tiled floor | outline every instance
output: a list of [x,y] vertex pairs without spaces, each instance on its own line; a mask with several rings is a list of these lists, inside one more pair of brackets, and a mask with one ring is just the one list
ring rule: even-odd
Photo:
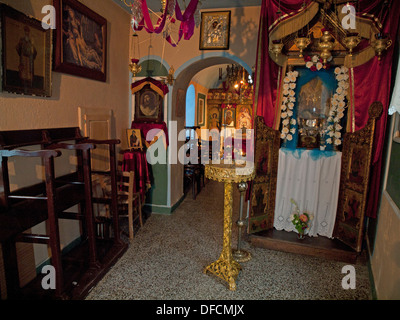
[[[368,270],[367,265],[363,263],[356,264],[356,288],[346,290],[342,288],[343,273],[342,268],[346,263],[295,254],[252,247],[246,242],[241,246],[252,253],[252,260],[241,264],[242,269],[236,282],[237,291],[228,290],[227,284],[215,276],[203,273],[203,268],[218,258],[222,249],[223,199],[223,183],[209,181],[194,201],[190,193],[175,212],[171,215],[152,214],[141,229],[137,233],[127,252],[89,294],[87,299],[94,300],[134,299],[139,300],[293,300],[339,300],[372,299]],[[238,219],[239,192],[235,191],[233,221]],[[234,248],[237,243],[237,229],[234,223],[232,234]]]

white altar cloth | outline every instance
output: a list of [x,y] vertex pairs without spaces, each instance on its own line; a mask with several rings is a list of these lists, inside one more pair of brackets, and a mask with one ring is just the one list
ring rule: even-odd
[[340,181],[341,161],[342,152],[297,149],[293,150],[282,148],[279,151],[279,156],[277,180],[276,201],[274,221],[274,227],[278,230],[292,231],[297,232],[290,220],[290,216],[295,209],[294,205],[290,201],[291,198],[296,202],[301,212],[306,211],[314,215],[310,228],[305,232],[310,236],[325,236],[331,239],[335,223],[337,208]]

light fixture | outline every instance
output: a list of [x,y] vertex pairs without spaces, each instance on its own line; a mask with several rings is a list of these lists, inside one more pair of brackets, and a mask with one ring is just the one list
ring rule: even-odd
[[129,65],[129,69],[132,74],[133,79],[137,74],[141,72],[142,68],[139,64],[138,66],[139,59],[137,58],[136,57],[136,46],[138,51],[138,56],[140,57],[138,38],[138,37],[137,33],[134,32],[132,36],[131,47],[131,51],[133,55],[133,56]]
[[164,84],[166,83],[167,84],[171,86],[173,85],[175,80],[177,80],[174,77],[174,71],[175,71],[173,66],[171,66],[169,70],[168,75],[165,77],[161,77]]
[[352,56],[353,50],[354,48],[358,46],[358,45],[361,41],[361,36],[357,33],[350,33],[344,38],[344,42],[345,46],[349,49],[349,56]]
[[392,44],[392,40],[386,35],[380,34],[380,33],[376,35],[376,38],[375,42],[372,43],[372,45],[378,58],[378,60],[381,60],[382,53],[389,48]]
[[270,46],[269,47],[269,51],[275,54],[276,59],[278,56],[282,51],[284,45],[281,40],[273,40]]
[[307,37],[298,37],[295,39],[295,43],[298,49],[300,50],[299,57],[303,57],[303,51],[311,42],[311,40]]
[[325,29],[322,29],[322,35],[318,44],[318,45],[321,50],[320,57],[322,58],[324,63],[327,63],[327,60],[332,56],[331,51],[332,50],[334,45],[334,41],[332,35],[331,35],[329,30]]
[[[380,61],[385,52],[393,43],[389,36],[383,33],[383,27],[388,17],[391,1],[387,0],[382,0],[382,8],[371,17],[357,15],[352,11],[359,12],[360,0],[322,0],[308,1],[308,4],[304,1],[297,15],[290,24],[286,20],[280,21],[283,16],[280,7],[280,1],[276,0],[274,4],[278,6],[276,23],[269,33],[269,56],[276,63],[281,66],[289,59],[295,59],[293,54],[297,51],[300,58],[306,55],[305,50],[310,51],[307,55],[316,55],[322,58],[323,68],[331,61],[333,57],[338,58],[335,63],[346,56],[345,63],[354,67],[366,60],[376,56]],[[357,28],[351,23],[343,25],[343,14],[350,10],[352,19],[357,22]],[[356,51],[357,47],[362,45],[362,50]],[[286,13],[287,17],[293,13]]]
[[[253,82],[252,75],[250,75],[244,67],[236,64],[232,64],[227,66],[226,71],[226,77],[223,83],[223,87],[225,91],[229,91],[234,92],[238,94],[241,101],[245,98],[249,98],[248,97],[253,88]],[[220,78],[222,76],[220,68],[219,74]],[[226,96],[229,97],[229,95]],[[226,102],[229,103],[229,101]]]

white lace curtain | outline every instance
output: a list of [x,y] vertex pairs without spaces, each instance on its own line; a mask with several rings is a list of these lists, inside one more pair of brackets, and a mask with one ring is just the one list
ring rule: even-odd
[[400,114],[400,55],[399,53],[397,71],[395,80],[395,84],[390,103],[389,108],[389,114],[391,115],[397,112]]
[[296,150],[290,151],[280,148],[279,155],[276,201],[274,223],[274,227],[278,230],[292,231],[297,232],[290,220],[290,216],[294,210],[294,207],[290,200],[292,198],[298,205],[300,211],[306,211],[314,215],[310,228],[306,233],[310,236],[325,236],[331,239],[335,223],[338,199],[340,180],[341,160],[342,152],[332,152],[329,157],[314,150],[305,150],[300,153]]

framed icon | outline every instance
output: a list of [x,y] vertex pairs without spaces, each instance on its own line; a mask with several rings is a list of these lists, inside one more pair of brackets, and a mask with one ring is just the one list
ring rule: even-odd
[[145,85],[142,89],[135,93],[135,121],[142,122],[156,122],[158,123],[163,121],[163,97],[158,93],[149,86],[151,85]]
[[106,81],[107,26],[107,20],[77,0],[54,0],[54,6],[56,10],[56,28],[55,33],[56,37],[55,46],[54,71],[56,71],[79,76],[105,82]]
[[224,108],[223,111],[223,125],[227,127],[235,127],[236,121],[236,112],[235,108]]
[[129,149],[141,149],[143,148],[142,141],[141,133],[140,129],[128,129],[126,130],[127,134],[127,138],[128,144]]
[[215,11],[213,12],[201,12],[200,39],[200,43],[199,50],[229,50],[230,21],[231,11]]
[[3,4],[0,4],[1,19],[2,57],[2,90],[19,94],[51,97],[51,90],[52,46],[52,30],[43,28],[41,22]]
[[204,94],[198,93],[197,106],[197,125],[200,126],[204,126],[205,124],[205,98],[206,96]]

